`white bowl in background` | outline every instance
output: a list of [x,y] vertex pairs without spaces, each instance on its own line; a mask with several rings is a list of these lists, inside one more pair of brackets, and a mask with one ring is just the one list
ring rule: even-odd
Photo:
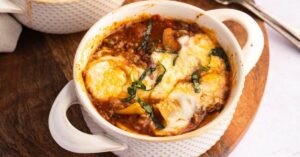
[[[10,5],[6,5],[7,8],[0,8],[5,11],[7,9],[7,12],[13,12],[16,19],[24,25],[35,30],[47,33],[61,34],[72,33],[81,31],[86,30],[100,18],[115,9],[119,8],[123,4],[124,0],[10,0],[10,2],[7,0],[2,0],[4,4],[10,4]],[[15,6],[11,5],[12,2]]]

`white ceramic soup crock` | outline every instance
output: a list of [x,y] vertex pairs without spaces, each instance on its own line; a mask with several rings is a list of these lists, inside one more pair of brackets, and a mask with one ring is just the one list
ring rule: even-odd
[[78,32],[81,31],[86,30],[92,26],[99,18],[115,9],[120,7],[125,0],[0,0],[0,6],[3,2],[3,7],[0,8],[9,13],[14,13],[14,15],[19,22],[28,27],[38,31],[49,33],[61,34]]
[[[230,9],[221,9],[206,11],[191,5],[172,1],[145,1],[130,4],[110,13],[98,21],[87,33],[82,40],[77,50],[74,63],[74,80],[69,82],[60,93],[53,104],[49,117],[49,126],[51,134],[56,142],[65,149],[73,152],[82,153],[92,153],[112,151],[119,156],[134,156],[138,157],[159,156],[180,156],[185,157],[194,156],[198,156],[206,151],[218,141],[228,126],[235,111],[236,106],[243,89],[246,76],[254,66],[258,60],[262,52],[264,41],[262,32],[256,22],[249,16],[242,12]],[[97,111],[89,99],[83,83],[82,74],[82,70],[84,69],[90,55],[105,36],[109,33],[111,26],[117,22],[145,14],[158,14],[165,17],[188,20],[193,20],[201,26],[207,28],[215,33],[217,39],[221,45],[226,51],[232,60],[233,78],[233,84],[230,96],[226,105],[222,111],[216,118],[206,125],[194,131],[186,133],[181,135],[165,137],[153,137],[135,134],[119,129],[104,119]],[[92,126],[90,122],[89,126],[94,134],[83,133],[72,126],[66,115],[67,109],[75,103],[79,103],[86,114],[94,126]],[[248,33],[248,38],[244,48],[240,47],[235,37],[221,21],[232,20],[242,25]],[[96,128],[101,128],[102,131],[96,131]]]

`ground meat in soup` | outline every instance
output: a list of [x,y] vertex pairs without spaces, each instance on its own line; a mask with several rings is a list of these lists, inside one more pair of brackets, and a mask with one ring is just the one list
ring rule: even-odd
[[88,64],[83,72],[83,76],[90,99],[100,115],[112,124],[124,130],[134,133],[152,136],[169,136],[181,134],[192,131],[202,126],[207,123],[219,114],[226,103],[229,96],[231,83],[231,72],[229,59],[224,51],[212,36],[207,35],[196,23],[179,20],[165,18],[158,15],[152,15],[132,22],[123,23],[120,27],[113,31],[104,39],[90,58]]

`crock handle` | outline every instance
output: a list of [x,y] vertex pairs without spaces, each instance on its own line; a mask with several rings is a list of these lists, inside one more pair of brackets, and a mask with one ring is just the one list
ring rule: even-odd
[[23,10],[15,4],[13,3],[9,0],[0,0],[0,13],[23,13]]
[[243,68],[246,76],[256,64],[260,57],[262,53],[262,51],[264,47],[264,37],[262,32],[259,26],[252,17],[240,11],[232,9],[215,9],[217,10],[212,10],[208,11],[208,14],[220,21],[223,22],[223,21],[230,20],[239,23],[246,31],[248,35],[246,43],[242,49],[243,53],[242,55],[243,57],[244,63]]
[[50,112],[49,119],[49,126],[50,132],[52,136],[57,143],[59,145],[63,148],[72,152],[79,153],[96,153],[120,150],[124,150],[128,147],[124,144],[121,144],[103,135],[93,135],[85,133],[77,129],[72,125],[68,119],[66,114],[68,109],[74,104],[79,103],[75,92],[75,88],[74,81],[70,81],[62,90],[59,94],[54,102]]

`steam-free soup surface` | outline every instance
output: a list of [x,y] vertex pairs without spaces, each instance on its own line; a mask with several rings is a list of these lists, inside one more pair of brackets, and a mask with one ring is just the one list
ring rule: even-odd
[[154,16],[144,17],[139,20],[124,23],[103,40],[97,49],[90,58],[88,63],[83,73],[85,84],[92,102],[100,114],[108,121],[114,125],[122,129],[133,133],[142,134],[153,136],[168,136],[182,134],[196,129],[200,127],[209,120],[205,117],[214,117],[221,111],[227,100],[230,91],[231,73],[231,69],[227,55],[214,38],[203,31],[197,24],[178,20],[164,18],[158,15],[152,15]]

